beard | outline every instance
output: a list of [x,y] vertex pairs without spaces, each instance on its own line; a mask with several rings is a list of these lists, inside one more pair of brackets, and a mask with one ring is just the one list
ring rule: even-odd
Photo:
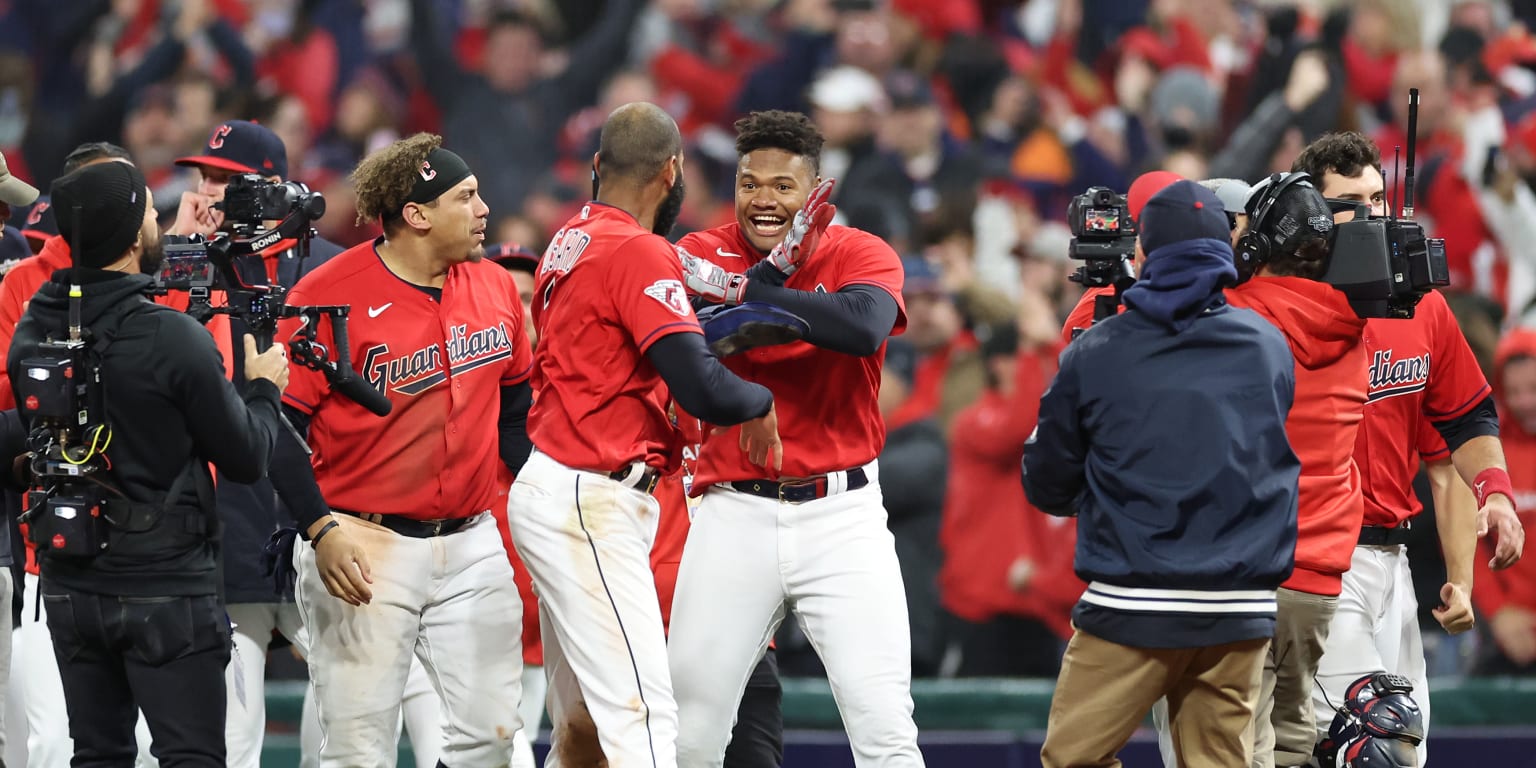
[[686,191],[683,178],[680,173],[665,199],[660,205],[656,213],[652,229],[653,233],[665,237],[669,234],[677,222],[685,196]]
[[138,265],[141,274],[154,275],[158,272],[164,261],[164,246],[162,238],[158,233],[151,239],[146,236]]

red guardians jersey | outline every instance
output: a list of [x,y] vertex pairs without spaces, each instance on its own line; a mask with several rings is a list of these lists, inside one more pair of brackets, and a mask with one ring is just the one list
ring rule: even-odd
[[[373,240],[346,250],[301,279],[287,297],[291,305],[351,305],[348,323],[351,363],[359,375],[386,395],[393,408],[381,419],[330,388],[322,374],[294,362],[283,402],[309,415],[312,462],[323,497],[331,507],[355,512],[393,514],[414,519],[462,518],[492,508],[502,467],[499,455],[500,386],[526,380],[532,359],[514,281],[504,269],[490,262],[456,264],[449,270],[439,299],[396,276],[382,263]],[[321,322],[318,342],[331,346],[330,323]],[[287,339],[298,323],[289,319],[280,329],[277,339]]]
[[[856,357],[798,342],[761,348],[724,358],[727,367],[742,378],[763,385],[773,393],[783,451],[782,475],[787,478],[807,477],[861,466],[875,459],[885,445],[885,427],[877,402],[885,345],[868,357]],[[835,292],[852,285],[871,285],[889,293],[897,302],[898,314],[892,334],[904,332],[906,321],[902,292],[904,272],[898,257],[886,242],[861,230],[840,226],[829,227],[809,260],[787,280],[786,287],[804,291]],[[693,486],[694,494],[715,483],[764,477],[765,469],[751,463],[739,446],[739,427],[717,436],[706,436]],[[732,272],[743,272],[764,257],[743,236],[736,222],[685,236],[679,244],[696,257],[707,259]]]
[[570,468],[611,473],[637,461],[671,474],[680,466],[682,438],[667,413],[668,389],[645,353],[657,340],[674,333],[703,333],[684,290],[681,260],[667,240],[642,228],[628,212],[591,201],[554,236],[539,264],[532,313],[540,337],[532,376],[534,403],[527,422],[534,447]]
[[1432,291],[1422,299],[1412,320],[1369,319],[1363,335],[1368,357],[1369,394],[1354,454],[1362,476],[1366,506],[1364,525],[1392,527],[1418,513],[1422,508],[1411,489],[1422,453],[1426,459],[1445,456],[1443,442],[1435,449],[1432,423],[1464,415],[1490,394],[1490,389],[1442,294]]

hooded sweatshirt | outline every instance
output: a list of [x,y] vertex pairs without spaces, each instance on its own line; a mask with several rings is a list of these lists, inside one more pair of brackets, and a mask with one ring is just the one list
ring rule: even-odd
[[[1504,369],[1516,357],[1536,357],[1536,330],[1516,329],[1507,333],[1496,349],[1494,383],[1495,401],[1500,403],[1500,437],[1520,518],[1527,532],[1536,527],[1536,434],[1529,433],[1508,410],[1502,407]],[[1472,595],[1474,604],[1485,617],[1491,617],[1507,605],[1536,612],[1536,562],[1526,557],[1507,570],[1493,571],[1487,566],[1494,553],[1495,537],[1490,535],[1480,540]]]
[[1298,507],[1298,535],[1294,575],[1281,586],[1298,591],[1333,596],[1341,592],[1341,575],[1348,570],[1363,520],[1364,504],[1361,475],[1352,455],[1367,396],[1368,359],[1361,338],[1366,321],[1356,316],[1343,293],[1328,284],[1300,277],[1257,277],[1226,292],[1230,304],[1255,310],[1284,334],[1295,359],[1295,400],[1286,422],[1286,433],[1301,462]]
[[1149,254],[1142,281],[1124,294],[1129,310],[1096,325],[1067,347],[1054,382],[1041,399],[1037,427],[1025,448],[1022,479],[1029,503],[1047,513],[1078,515],[1075,571],[1089,585],[1072,613],[1076,628],[1112,642],[1140,648],[1194,648],[1273,636],[1275,621],[1275,590],[1291,576],[1295,545],[1299,463],[1284,433],[1294,394],[1294,362],[1281,333],[1254,312],[1225,305],[1220,287],[1235,276],[1229,244],[1211,237],[1168,243]]
[[[207,460],[236,482],[253,482],[265,474],[278,424],[278,387],[262,379],[248,386],[244,401],[226,377],[213,339],[191,316],[151,303],[145,294],[153,284],[150,276],[82,269],[82,323],[89,327],[120,304],[139,303],[132,314],[124,316],[101,362],[107,421],[112,428],[107,479],[134,504],[166,504],[168,509],[147,532],[108,531],[109,550],[91,559],[44,554],[42,572],[44,584],[100,594],[130,596],[210,595],[218,592],[214,551],[208,532],[188,524],[188,519],[213,515],[198,499],[196,482],[183,482],[178,498],[164,500],[178,476],[190,466],[209,484]],[[17,327],[6,365],[15,383],[23,360],[34,356],[47,336],[61,337],[67,324],[69,270],[61,270],[37,292]]]

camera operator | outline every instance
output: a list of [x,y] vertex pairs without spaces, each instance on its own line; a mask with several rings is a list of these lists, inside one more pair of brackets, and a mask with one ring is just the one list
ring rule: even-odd
[[[67,338],[73,282],[80,286],[79,319],[91,334],[87,359],[99,364],[101,393],[90,396],[93,424],[105,424],[111,439],[102,446],[97,472],[80,474],[95,482],[44,476],[60,492],[101,497],[103,514],[71,524],[68,538],[60,531],[72,519],[35,497],[32,535],[40,544],[41,588],[61,674],[77,764],[129,764],[135,759],[135,705],[150,723],[156,757],[169,765],[224,765],[225,666],[229,659],[228,622],[218,595],[215,542],[218,534],[207,461],[237,481],[252,482],[265,472],[278,425],[278,398],[289,377],[286,359],[280,346],[258,355],[247,335],[245,376],[253,382],[243,401],[226,378],[209,335],[188,316],[151,303],[146,296],[162,247],[150,193],[141,172],[129,163],[110,162],[87,166],[56,181],[51,189],[62,236],[79,244],[76,268],[57,273],[34,297],[16,330],[7,365],[19,402],[28,403],[29,372],[49,351],[42,342]],[[94,541],[106,546],[80,547],[97,554],[77,554],[70,541]],[[58,426],[37,430],[57,441]]]
[[[21,622],[15,634],[13,653],[18,684],[25,693],[23,707],[27,726],[26,751],[29,765],[39,768],[64,768],[74,751],[68,730],[68,719],[61,680],[49,630],[38,608],[39,574],[34,545],[29,539],[23,539],[26,557],[21,596],[33,598],[33,610],[22,612]],[[46,237],[37,256],[22,261],[0,280],[0,354],[7,352],[26,305],[56,271],[71,267],[70,244],[57,233],[57,219],[50,202],[47,218],[53,222],[54,233]],[[79,145],[69,153],[58,176],[66,176],[83,167],[106,162],[133,163],[126,149],[106,142],[91,142]],[[140,741],[139,764],[152,765],[147,724],[140,714],[136,733]],[[16,406],[8,373],[0,370],[0,407],[9,408]],[[156,297],[157,303],[169,304],[168,297]],[[22,504],[18,495],[14,502],[18,510]]]
[[[1422,458],[1426,462],[1435,501],[1436,524],[1448,576],[1433,615],[1450,634],[1464,632],[1475,626],[1470,597],[1478,537],[1497,530],[1497,545],[1491,568],[1508,568],[1520,559],[1524,541],[1505,464],[1491,391],[1446,302],[1438,292],[1432,290],[1419,301],[1412,319],[1368,319],[1364,336],[1369,363],[1368,398],[1354,453],[1361,474],[1365,504],[1364,521],[1328,632],[1313,692],[1319,740],[1326,736],[1346,687],[1360,677],[1384,670],[1410,679],[1427,735],[1430,719],[1430,698],[1406,544],[1412,520],[1422,509],[1411,488]],[[1327,199],[1368,206],[1375,217],[1387,213],[1378,146],[1359,132],[1326,134],[1305,148],[1292,167],[1309,174]],[[1337,223],[1353,220],[1354,208],[1334,215]],[[1427,740],[1418,747],[1419,766],[1426,764]],[[1473,499],[1457,476],[1477,493]]]
[[[262,550],[275,530],[294,525],[291,513],[277,502],[270,480],[263,478],[248,485],[220,475],[216,486],[217,506],[224,525],[224,586],[229,616],[234,626],[234,656],[229,667],[228,761],[234,768],[257,768],[266,726],[264,687],[267,654],[276,632],[291,642],[295,641],[301,621],[290,589],[279,588],[265,572]],[[283,183],[288,170],[286,148],[280,137],[264,126],[246,121],[227,121],[213,129],[201,155],[178,158],[175,164],[197,168],[201,179],[198,190],[183,192],[175,223],[167,230],[167,234],[211,236],[236,224],[255,225],[255,221],[235,222],[216,206],[225,202],[232,176],[255,173],[272,183]],[[310,253],[300,262],[296,240],[283,239],[258,253],[235,256],[233,262],[243,281],[254,286],[277,284],[290,289],[298,280],[342,251],[339,246],[317,237],[310,242]],[[248,330],[240,319],[221,314],[210,317],[206,326],[220,348],[229,376],[240,386],[244,352],[238,341]],[[265,220],[259,223],[269,230],[279,222]],[[223,303],[216,291],[214,303]]]
[[1299,464],[1284,431],[1295,387],[1292,358],[1283,336],[1254,312],[1226,305],[1222,289],[1236,281],[1227,220],[1214,193],[1192,182],[1178,181],[1151,198],[1142,212],[1140,238],[1147,255],[1140,282],[1124,293],[1126,312],[1101,321],[1065,349],[1056,378],[1041,400],[1037,430],[1025,447],[1023,483],[1030,503],[1053,515],[1080,515],[1075,564],[1078,575],[1090,583],[1073,612],[1074,631],[1063,660],[1041,759],[1046,768],[1110,764],[1159,697],[1167,695],[1181,765],[1245,765],[1252,756],[1247,734],[1259,696],[1265,649],[1274,633],[1277,587],[1290,575],[1294,550]]

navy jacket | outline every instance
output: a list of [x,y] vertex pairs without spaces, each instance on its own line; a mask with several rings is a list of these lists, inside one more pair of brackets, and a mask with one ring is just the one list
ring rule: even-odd
[[1217,301],[1177,334],[1135,308],[1096,325],[1066,348],[1056,380],[1042,398],[1037,430],[1025,448],[1023,481],[1030,503],[1051,514],[1079,516],[1074,570],[1090,585],[1073,612],[1079,630],[1124,645],[1149,648],[1203,647],[1273,635],[1276,589],[1291,574],[1295,545],[1299,464],[1284,431],[1294,389],[1293,358],[1281,333],[1255,313]]
[[[219,472],[216,486],[217,506],[223,525],[223,576],[226,600],[229,604],[291,602],[291,591],[278,589],[272,577],[268,575],[262,555],[264,547],[273,533],[280,528],[294,525],[291,513],[278,500],[269,479],[264,477],[251,484],[235,482]],[[342,251],[341,246],[316,237],[311,243],[309,256],[304,261],[301,274],[296,252],[291,250],[280,258],[278,269],[278,283],[290,288],[303,276]],[[232,336],[231,348],[235,357],[233,378],[239,391],[243,393],[248,385],[243,373],[243,334],[249,330],[233,317],[229,325]],[[237,258],[237,268],[245,280],[253,284],[266,284],[268,280],[264,265],[254,255]]]

